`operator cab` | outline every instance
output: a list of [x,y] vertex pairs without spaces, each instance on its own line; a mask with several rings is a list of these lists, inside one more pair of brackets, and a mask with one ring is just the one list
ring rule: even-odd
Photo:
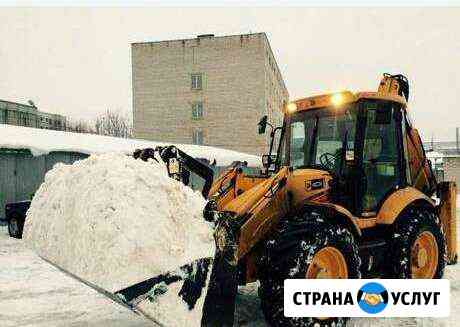
[[356,214],[363,212],[375,212],[378,205],[388,193],[400,184],[400,177],[398,173],[398,142],[396,142],[396,112],[400,112],[400,105],[388,101],[372,100],[367,99],[339,106],[332,106],[328,107],[296,112],[289,116],[289,124],[285,164],[289,165],[294,169],[308,168],[326,170],[332,175],[331,195],[334,203],[339,203]]
[[333,177],[330,186],[330,202],[342,205],[357,216],[370,217],[375,216],[386,197],[396,189],[410,184],[410,171],[406,137],[407,129],[411,129],[405,108],[405,100],[401,97],[392,97],[371,93],[360,93],[343,92],[336,94],[318,96],[295,101],[295,107],[286,106],[284,128],[272,128],[272,138],[279,137],[276,157],[272,156],[273,140],[269,155],[264,156],[264,165],[268,167],[275,165],[275,170],[287,165],[293,169],[317,169],[326,171]]

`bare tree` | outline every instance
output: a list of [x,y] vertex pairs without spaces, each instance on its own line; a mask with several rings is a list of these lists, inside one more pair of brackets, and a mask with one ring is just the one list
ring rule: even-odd
[[133,130],[132,120],[130,116],[116,111],[112,111],[108,109],[104,113],[99,115],[94,121],[81,119],[79,120],[69,119],[67,122],[66,130],[77,133],[86,133],[104,135],[125,138],[132,138]]
[[66,125],[66,130],[69,131],[77,133],[87,133],[94,134],[95,132],[94,128],[90,122],[83,119],[78,120],[68,119]]
[[132,124],[130,117],[119,112],[112,111],[108,109],[106,112],[98,116],[95,121],[94,126],[96,134],[112,136],[126,138],[131,138],[133,129]]

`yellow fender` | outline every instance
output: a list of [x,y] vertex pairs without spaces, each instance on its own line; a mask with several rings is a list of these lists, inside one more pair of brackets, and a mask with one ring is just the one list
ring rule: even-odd
[[383,204],[377,215],[376,220],[377,224],[391,225],[405,208],[412,203],[418,200],[424,201],[434,209],[435,208],[435,204],[433,200],[414,187],[406,187],[395,192],[388,197]]

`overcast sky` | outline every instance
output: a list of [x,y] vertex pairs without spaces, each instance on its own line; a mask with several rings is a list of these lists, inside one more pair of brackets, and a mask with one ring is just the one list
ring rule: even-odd
[[0,99],[24,102],[31,98],[41,110],[63,114],[77,118],[91,118],[108,108],[131,112],[132,104],[130,43],[135,42],[194,37],[199,34],[213,33],[219,35],[259,32],[267,33],[292,99],[325,92],[345,89],[358,90],[375,90],[383,72],[402,73],[408,76],[411,83],[410,111],[423,137],[427,141],[434,135],[435,140],[455,140],[455,126],[460,126],[460,8],[397,8],[393,9],[337,8],[210,8],[149,8],[54,9],[50,8],[29,9],[19,8],[1,8],[0,13]]

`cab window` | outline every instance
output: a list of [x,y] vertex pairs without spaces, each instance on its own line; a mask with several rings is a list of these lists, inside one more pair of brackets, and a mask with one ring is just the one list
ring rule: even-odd
[[374,211],[388,192],[394,188],[399,183],[398,162],[398,147],[395,118],[393,105],[389,102],[378,101],[380,102],[369,102],[365,104],[366,123],[364,144],[363,151],[363,169],[366,181],[362,207],[364,211]]

